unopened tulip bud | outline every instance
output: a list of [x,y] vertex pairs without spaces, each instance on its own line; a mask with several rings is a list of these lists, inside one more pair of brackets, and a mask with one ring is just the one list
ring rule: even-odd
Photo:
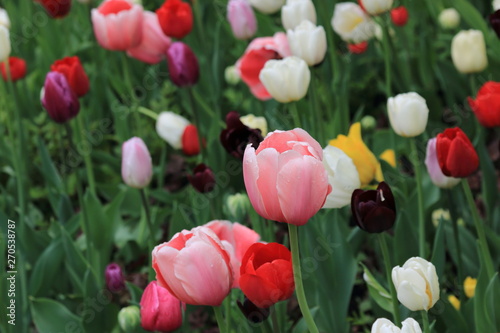
[[125,281],[121,268],[118,264],[114,263],[110,263],[112,264],[108,264],[105,270],[105,275],[106,285],[108,289],[112,292],[117,292],[122,290],[125,289]]
[[257,117],[252,114],[248,114],[248,115],[240,117],[240,121],[245,125],[253,129],[259,129],[261,132],[262,137],[266,136],[268,132],[268,127],[267,123],[266,118],[262,117]]
[[4,62],[8,59],[11,52],[10,34],[8,29],[4,26],[0,26],[0,62]]
[[454,8],[447,8],[442,11],[439,15],[438,20],[441,26],[445,29],[453,29],[458,27],[460,23],[460,15],[456,9]]
[[232,31],[234,36],[239,39],[243,40],[248,39],[254,35],[257,29],[257,23],[254,12],[250,4],[247,0],[231,0],[228,2],[227,13],[227,18],[231,26]]
[[407,23],[409,16],[408,10],[404,6],[400,6],[391,10],[390,15],[391,13],[391,18],[393,22],[396,26],[403,26]]
[[215,181],[215,176],[213,172],[209,167],[204,164],[199,164],[193,171],[193,175],[188,175],[188,179],[191,184],[198,192],[203,193],[211,192],[214,188],[216,184]]
[[433,211],[431,217],[433,226],[437,228],[441,222],[442,221],[446,222],[451,220],[451,217],[449,211],[441,208]]
[[198,132],[196,126],[190,123],[185,129],[182,135],[182,149],[185,155],[189,156],[193,156],[199,154],[200,150],[200,144]]
[[304,20],[310,21],[311,23],[316,24],[316,11],[313,2],[310,0],[287,0],[286,5],[283,6],[281,10],[281,15],[283,26],[287,30],[293,29],[300,24]]
[[123,308],[119,311],[118,316],[118,322],[121,329],[126,333],[130,333],[134,332],[139,325],[141,321],[140,311],[139,307],[135,305],[131,305]]
[[322,62],[325,56],[327,47],[326,34],[324,28],[321,26],[317,26],[309,21],[305,20],[292,30],[288,30],[287,37],[292,54],[303,59],[309,66],[313,66]]
[[391,321],[385,318],[378,318],[373,324],[370,332],[373,333],[400,333],[401,331],[398,327],[394,325]]
[[414,319],[410,317],[406,319],[400,324],[402,324],[401,333],[422,333],[422,330],[418,322]]
[[228,84],[235,85],[241,80],[238,70],[237,71],[236,66],[232,65],[234,66],[230,66],[226,67],[224,74],[225,74],[225,79]]
[[480,30],[472,30],[461,31],[453,38],[451,46],[451,54],[453,62],[458,71],[465,74],[482,72],[488,65],[485,42],[483,34]]
[[141,189],[149,185],[152,177],[152,160],[147,147],[143,140],[137,137],[134,137],[123,143],[122,148],[122,177],[124,182],[131,187]]
[[265,14],[271,14],[276,12],[280,10],[280,9],[283,5],[285,1],[286,0],[249,0],[251,5],[255,8],[261,12]]
[[377,124],[376,120],[373,116],[367,115],[362,118],[360,122],[361,124],[362,130],[365,132],[369,132],[374,130]]
[[164,34],[170,37],[181,39],[191,32],[193,25],[193,15],[190,3],[179,0],[166,0],[162,6],[156,11],[157,17]]
[[173,42],[167,51],[167,58],[170,77],[174,84],[180,87],[191,86],[197,83],[199,78],[199,65],[196,56],[186,43],[180,42]]
[[0,8],[0,26],[4,26],[5,27],[8,29],[10,29],[10,20],[8,14],[6,10],[2,8]]
[[[182,324],[182,302],[170,293],[168,289],[158,285],[157,281],[151,281],[144,291],[140,301],[140,315],[141,325],[145,330],[150,331],[172,332],[179,328]],[[160,272],[157,271],[157,276],[160,276]],[[158,249],[159,245],[155,250],[156,251]]]
[[249,199],[247,195],[242,193],[236,193],[227,197],[226,202],[226,207],[228,214],[232,220],[237,221],[241,221],[250,208],[250,203]]
[[425,99],[415,92],[400,94],[394,97],[389,98],[387,102],[387,106],[390,123],[394,131],[397,134],[404,137],[414,137],[422,134],[425,130],[427,123],[429,111]]
[[16,81],[23,78],[26,74],[26,63],[23,59],[15,57],[9,57],[8,63],[9,65],[9,73],[7,73],[7,69],[4,62],[0,63],[0,70],[2,77],[5,81],[11,80],[12,81]]
[[49,72],[46,77],[41,96],[41,101],[43,106],[47,111],[50,117],[57,123],[63,123],[73,118],[79,113],[80,105],[77,96],[73,91],[64,75],[58,72]]
[[188,120],[181,116],[173,112],[168,111],[166,112],[162,112],[158,115],[156,123],[156,130],[159,136],[172,146],[175,149],[182,149],[182,137],[186,127],[190,124]]
[[477,279],[471,277],[467,277],[464,281],[464,289],[465,295],[469,298],[470,298],[474,297],[477,283]]

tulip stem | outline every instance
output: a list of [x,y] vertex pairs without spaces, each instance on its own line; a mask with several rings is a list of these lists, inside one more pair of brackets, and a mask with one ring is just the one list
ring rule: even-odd
[[289,110],[291,114],[293,119],[294,127],[299,128],[301,127],[301,123],[299,114],[297,109],[296,102],[291,102],[289,105]]
[[487,241],[483,224],[479,216],[473,197],[470,187],[466,178],[462,178],[462,186],[472,214],[476,229],[479,240],[479,244],[485,267],[488,275],[488,279],[492,278],[495,272],[490,253],[488,248]]
[[383,30],[383,39],[382,41],[384,53],[385,73],[385,87],[387,98],[392,97],[391,80],[391,64],[390,55],[391,53],[389,41],[390,37],[388,26],[387,22],[386,22],[385,18],[381,18],[381,26]]
[[299,248],[297,226],[290,224],[288,224],[291,251],[292,253],[292,261],[297,299],[299,304],[299,307],[305,320],[309,330],[312,333],[319,333],[318,329],[310,312],[304,290],[303,285],[301,273]]
[[[146,194],[144,189],[140,189],[140,193],[143,206],[145,211],[147,223],[150,235],[149,236],[148,243],[151,252],[154,248],[155,241],[154,236],[154,231],[150,212],[149,205]],[[152,267],[152,255],[149,255],[149,280],[152,280],[155,275],[154,271]]]
[[430,329],[428,316],[427,311],[423,310],[421,312],[423,323],[423,332],[426,333],[430,333]]
[[280,327],[278,321],[276,307],[273,305],[271,309],[272,328],[272,331],[275,333],[281,333]]
[[419,244],[419,255],[421,258],[425,258],[425,231],[424,208],[423,202],[422,179],[421,170],[418,155],[417,144],[415,138],[410,139],[412,158],[410,158],[412,162],[415,174],[416,179],[415,179],[417,187],[418,216]]
[[222,312],[220,306],[213,306],[214,311],[219,329],[219,332],[222,333],[227,333],[226,328],[224,324],[224,320]]
[[392,280],[392,267],[387,244],[384,233],[380,233],[378,236],[383,258],[385,269],[386,274],[391,296],[393,311],[393,317],[395,324],[399,327],[401,322],[400,317],[397,295],[394,284]]
[[[448,198],[448,205],[450,212],[450,216],[452,223],[454,237],[456,253],[457,253],[457,263],[458,279],[462,284],[463,279],[462,256],[461,252],[460,239],[458,227],[458,219],[451,190],[448,189],[446,190]],[[464,293],[461,290],[460,295],[460,299],[462,302]]]
[[140,105],[137,109],[138,112],[143,114],[155,120],[157,120],[158,116],[158,114],[151,110],[141,106]]
[[[96,194],[95,185],[95,179],[93,171],[91,158],[90,154],[92,154],[89,152],[84,152],[82,153],[86,171],[87,175],[88,182],[90,190],[94,195]],[[77,139],[83,146],[82,128],[81,121],[81,117],[77,117],[76,122],[76,127]]]

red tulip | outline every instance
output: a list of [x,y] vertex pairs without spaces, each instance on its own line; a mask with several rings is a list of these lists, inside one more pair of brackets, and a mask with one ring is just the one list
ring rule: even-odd
[[141,325],[145,330],[151,331],[172,332],[179,328],[182,324],[182,303],[176,298],[166,289],[157,284],[157,281],[152,281],[145,289],[140,301]]
[[295,289],[291,256],[291,252],[283,245],[276,243],[270,243],[266,244],[256,243],[249,247],[242,260],[240,271],[240,287],[242,291],[249,300],[260,308],[267,308],[280,301],[290,298]]
[[193,16],[191,6],[186,2],[179,0],[166,0],[164,4],[156,11],[160,25],[165,35],[176,38],[181,39],[191,32],[193,25]]
[[488,81],[481,87],[479,91],[475,100],[470,97],[468,99],[469,104],[481,125],[485,127],[500,127],[500,83],[498,82]]
[[407,23],[409,15],[408,11],[405,6],[401,6],[391,10],[390,14],[393,22],[396,26],[403,26]]
[[88,92],[89,88],[89,80],[79,59],[76,55],[72,57],[66,57],[62,59],[55,61],[51,66],[50,70],[62,73],[66,78],[71,87],[78,97],[82,97]]
[[464,132],[459,127],[445,129],[443,133],[438,134],[436,145],[438,162],[443,174],[450,177],[461,178],[467,177],[475,171],[479,165],[479,158],[471,142]]
[[197,83],[199,76],[199,65],[196,56],[186,43],[180,42],[173,42],[167,51],[167,58],[170,77],[174,84],[180,87],[191,86]]
[[185,155],[190,156],[198,155],[200,151],[200,147],[198,133],[196,126],[192,124],[190,124],[185,127],[181,140],[182,144],[182,149]]
[[365,52],[367,50],[368,46],[368,42],[366,41],[356,44],[347,44],[349,51],[354,54],[361,54]]
[[5,63],[4,62],[0,63],[0,71],[2,75],[4,81],[6,81],[10,78],[11,81],[16,81],[23,78],[26,74],[26,63],[23,59],[15,57],[9,57],[9,75],[7,75],[7,71],[5,67]]
[[60,18],[66,16],[69,12],[71,8],[71,0],[35,0],[40,3],[51,17],[56,18]]

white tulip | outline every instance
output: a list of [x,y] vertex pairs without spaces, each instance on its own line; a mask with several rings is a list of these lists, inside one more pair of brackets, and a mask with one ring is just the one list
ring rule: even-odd
[[2,8],[0,8],[0,26],[3,26],[7,28],[8,29],[10,29],[11,24],[10,21],[8,14],[6,10]]
[[400,333],[401,329],[396,326],[389,320],[385,318],[378,318],[373,324],[371,329],[371,333]]
[[287,37],[290,49],[293,55],[302,58],[309,66],[313,66],[322,62],[325,56],[327,48],[326,35],[324,28],[321,26],[316,26],[312,23],[306,20],[305,20],[293,30],[287,30]]
[[425,99],[415,92],[410,92],[408,93],[400,94],[394,97],[389,98],[387,104],[388,114],[391,125],[394,131],[399,135],[405,137],[414,137],[419,135],[424,132],[427,124],[429,111]]
[[363,6],[368,13],[372,15],[377,15],[385,12],[391,9],[391,8],[393,4],[393,0],[362,0],[362,2]]
[[284,4],[285,0],[249,0],[250,4],[256,9],[261,12],[265,14],[271,14],[277,12]]
[[493,0],[492,5],[494,11],[500,10],[500,0]]
[[8,60],[9,56],[11,52],[11,47],[9,30],[4,26],[0,26],[0,62],[4,62],[4,61]]
[[266,118],[262,117],[257,117],[252,114],[248,114],[248,115],[240,117],[240,121],[245,125],[250,128],[254,129],[258,129],[261,131],[261,135],[264,137],[267,135],[268,131],[268,127],[267,123]]
[[428,310],[439,300],[439,284],[435,266],[431,263],[419,257],[412,257],[406,261],[403,267],[397,266],[392,269],[392,279],[397,292],[397,297],[400,302],[409,309],[413,311]]
[[156,130],[159,136],[172,146],[175,149],[180,149],[182,146],[182,136],[186,127],[190,124],[188,120],[181,116],[175,113],[171,112],[161,112],[158,116],[156,123]]
[[361,185],[358,172],[351,158],[340,149],[330,145],[323,149],[323,163],[328,174],[328,181],[332,188],[332,192],[327,197],[323,208],[340,208],[350,204],[353,191],[361,187]]
[[293,29],[301,23],[302,21],[307,20],[316,25],[316,11],[314,5],[311,0],[287,0],[286,5],[282,7],[281,11],[282,23],[285,30]]
[[376,25],[372,19],[356,4],[351,2],[344,2],[335,4],[334,13],[331,22],[333,29],[344,41],[356,44],[368,40],[374,36]]
[[310,71],[306,62],[300,58],[294,56],[290,56],[280,60],[268,60],[259,75],[259,78],[262,83],[271,96],[276,100],[282,103],[287,103],[292,101],[296,101],[302,99],[306,95],[310,81]]
[[451,48],[451,54],[453,62],[458,71],[462,73],[475,73],[483,71],[487,67],[488,63],[486,52],[486,47],[484,37],[482,32],[478,30],[461,31],[453,38]]
[[418,322],[412,318],[408,318],[402,322],[402,326],[401,333],[422,333],[422,330]]
[[457,28],[460,22],[460,15],[456,9],[452,8],[448,8],[443,10],[440,14],[438,18],[440,25],[445,29],[452,29]]

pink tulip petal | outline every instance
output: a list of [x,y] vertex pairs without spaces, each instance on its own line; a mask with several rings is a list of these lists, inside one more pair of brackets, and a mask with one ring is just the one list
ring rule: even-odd
[[258,233],[251,229],[238,223],[233,223],[233,233],[235,241],[236,246],[235,251],[236,258],[241,262],[242,259],[245,253],[251,245],[259,241],[260,240],[260,236]]
[[243,173],[245,186],[250,200],[255,210],[259,215],[263,216],[267,215],[265,209],[260,192],[258,188],[257,181],[259,177],[259,166],[257,162],[257,158],[255,153],[255,149],[249,145],[245,149],[243,164]]

